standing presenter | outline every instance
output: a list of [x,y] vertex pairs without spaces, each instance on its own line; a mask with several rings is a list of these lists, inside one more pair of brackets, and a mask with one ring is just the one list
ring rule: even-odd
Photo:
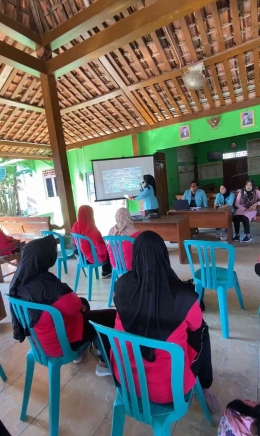
[[147,216],[150,214],[155,213],[159,213],[159,208],[158,201],[156,195],[156,187],[155,180],[153,176],[149,174],[143,176],[143,181],[140,185],[141,190],[140,188],[141,194],[135,198],[133,197],[128,198],[131,200],[138,200],[138,201],[142,200],[144,201],[144,205],[145,215]]

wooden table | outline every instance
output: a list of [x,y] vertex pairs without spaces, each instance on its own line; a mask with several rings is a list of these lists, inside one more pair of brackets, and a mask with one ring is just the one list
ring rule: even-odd
[[227,230],[228,242],[231,243],[233,238],[232,223],[232,212],[231,208],[202,208],[197,210],[181,211],[169,210],[167,213],[168,216],[181,216],[185,215],[189,217],[189,225],[190,229],[197,228],[226,228]]
[[179,248],[179,257],[180,263],[185,263],[186,259],[186,254],[184,246],[183,241],[190,238],[189,220],[187,216],[185,216],[178,214],[178,216],[163,216],[159,218],[140,221],[135,221],[134,225],[138,230],[142,231],[146,231],[148,230],[153,231],[160,235],[165,241],[171,241],[178,242]]

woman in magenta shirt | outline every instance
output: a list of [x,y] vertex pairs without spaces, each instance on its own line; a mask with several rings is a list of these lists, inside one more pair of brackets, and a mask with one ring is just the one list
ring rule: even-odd
[[[184,394],[188,393],[196,383],[196,376],[198,376],[211,410],[218,408],[216,400],[210,389],[213,379],[210,342],[207,324],[203,321],[202,314],[198,302],[198,295],[186,284],[179,279],[171,267],[168,252],[163,240],[156,232],[145,231],[136,238],[133,248],[133,270],[122,276],[116,283],[114,301],[117,311],[115,329],[149,338],[176,343],[183,348],[185,357],[184,376]],[[172,402],[171,375],[171,359],[169,353],[160,350],[143,347],[142,354],[146,375],[150,401],[163,404]],[[130,343],[127,347],[137,391],[140,394],[136,365]],[[119,381],[119,377],[116,364],[112,354],[111,359],[113,372]]]
[[[135,239],[140,233],[140,231],[134,227],[129,210],[123,207],[118,209],[116,213],[115,219],[117,224],[109,230],[109,235],[114,236],[118,235],[125,236],[129,236]],[[132,270],[132,249],[133,247],[131,242],[125,241],[124,240],[123,244],[123,252],[127,270]],[[112,251],[108,245],[108,250],[110,258],[110,261],[113,267],[115,267],[115,263]]]
[[[57,259],[57,247],[55,239],[52,235],[47,237],[29,242],[23,249],[20,262],[10,286],[10,296],[35,303],[43,304],[52,306],[58,309],[62,315],[68,339],[72,349],[75,350],[88,341],[93,341],[96,337],[96,333],[94,327],[88,322],[91,320],[109,327],[114,327],[116,311],[112,309],[100,310],[91,310],[88,302],[86,299],[78,297],[67,284],[63,283],[53,274],[49,272],[49,268],[53,267]],[[30,310],[30,317],[31,327],[33,327],[41,345],[47,356],[52,357],[58,357],[62,356],[62,351],[56,333],[55,326],[49,313],[36,310]],[[22,343],[28,334],[23,328],[17,319],[14,313],[12,313],[12,318],[14,338]],[[103,362],[98,363],[96,369],[96,374],[100,376],[109,374],[108,368],[105,367]],[[110,349],[108,342],[105,339],[105,346],[108,354]],[[74,363],[79,363],[79,359]]]

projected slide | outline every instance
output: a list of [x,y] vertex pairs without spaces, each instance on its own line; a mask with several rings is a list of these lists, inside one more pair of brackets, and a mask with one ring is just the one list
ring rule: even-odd
[[129,168],[116,169],[110,170],[102,171],[102,175],[104,187],[105,194],[112,194],[122,192],[123,194],[134,191],[139,189],[139,185],[141,181],[142,177],[142,167],[131,167]]

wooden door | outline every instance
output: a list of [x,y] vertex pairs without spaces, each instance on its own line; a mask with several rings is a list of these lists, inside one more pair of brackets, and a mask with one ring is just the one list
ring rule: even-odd
[[159,211],[161,215],[165,215],[169,208],[168,190],[166,166],[165,157],[164,153],[157,153],[154,157],[154,167],[155,177],[157,192],[157,197],[159,205]]
[[245,185],[245,184],[248,179],[248,164],[247,157],[238,157],[240,158],[227,159],[223,160],[223,178],[225,187],[233,190],[242,189]]

